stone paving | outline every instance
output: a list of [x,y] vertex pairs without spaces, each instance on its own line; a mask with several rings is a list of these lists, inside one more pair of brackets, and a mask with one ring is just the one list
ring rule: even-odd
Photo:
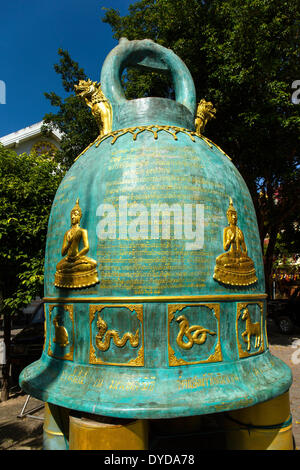
[[275,356],[279,358],[287,364],[291,368],[293,376],[293,382],[290,391],[290,405],[292,417],[293,433],[297,450],[300,450],[300,331],[292,335],[283,335],[272,331],[271,334],[269,330],[269,344],[270,352]]
[[[21,412],[27,396],[19,393],[11,396],[8,401],[0,403],[0,450],[42,450],[43,420],[29,417],[21,419],[17,417]],[[274,329],[268,327],[269,335],[269,345],[271,353],[282,360],[292,369],[293,377],[293,383],[290,392],[290,403],[293,422],[293,433],[295,441],[296,449],[300,451],[300,330],[294,334],[285,336],[279,333]],[[32,409],[43,403],[38,400],[31,397],[25,411]],[[32,414],[37,417],[43,418],[43,409]]]

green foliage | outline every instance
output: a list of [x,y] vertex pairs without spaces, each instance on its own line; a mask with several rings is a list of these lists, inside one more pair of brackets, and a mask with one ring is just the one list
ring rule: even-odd
[[86,105],[83,100],[76,96],[74,90],[74,85],[78,83],[80,79],[87,79],[83,69],[79,67],[77,63],[72,60],[68,52],[59,48],[58,52],[60,59],[59,63],[54,65],[55,71],[61,75],[63,88],[66,92],[71,94],[64,99],[57,95],[55,92],[45,93],[46,98],[49,99],[52,105],[59,108],[57,114],[53,113],[49,113],[44,116],[44,131],[46,135],[49,129],[53,126],[58,128],[63,134],[62,140],[60,144],[61,149],[56,153],[56,160],[60,162],[67,170],[70,167],[76,157],[98,136],[99,132],[96,122],[89,109]]
[[48,220],[52,203],[55,193],[63,175],[62,171],[57,168],[57,163],[45,155],[29,155],[25,154],[19,155],[13,151],[5,149],[0,145],[0,241],[1,245],[0,256],[0,284],[4,302],[4,311],[12,314],[31,301],[37,295],[43,296],[43,277],[44,253]]
[[[115,38],[126,37],[131,40],[149,38],[173,50],[186,63],[194,79],[198,101],[202,98],[213,102],[217,110],[216,119],[209,122],[206,129],[206,135],[223,148],[231,157],[243,176],[250,190],[256,209],[262,244],[267,233],[270,238],[265,260],[267,282],[270,277],[275,244],[279,233],[286,229],[292,220],[299,220],[299,208],[300,105],[291,104],[292,82],[300,77],[300,15],[299,2],[294,0],[142,0],[131,5],[127,16],[121,17],[117,10],[106,9],[103,21],[111,25]],[[155,74],[142,75],[140,71],[129,71],[128,80],[125,84],[127,97],[154,96],[159,88],[159,82]],[[166,86],[161,82],[161,96],[166,96]]]

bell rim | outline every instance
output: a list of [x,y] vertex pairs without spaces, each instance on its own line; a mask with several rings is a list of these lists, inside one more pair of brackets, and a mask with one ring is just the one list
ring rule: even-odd
[[[243,372],[239,377],[246,378],[249,373],[249,359],[251,361],[250,368],[259,370],[264,368],[264,361],[271,361],[275,368],[267,367],[265,372],[257,375],[248,382],[244,380],[231,383],[223,388],[219,387],[215,394],[210,388],[205,386],[197,390],[192,387],[184,393],[172,390],[163,390],[156,396],[150,392],[147,396],[130,392],[127,396],[127,402],[129,395],[131,402],[126,403],[121,393],[115,400],[111,400],[112,392],[108,389],[105,393],[101,388],[95,392],[91,392],[91,384],[84,385],[81,391],[78,386],[76,395],[71,396],[70,390],[76,389],[68,383],[62,384],[61,372],[55,382],[55,390],[49,390],[49,362],[36,361],[21,372],[19,382],[22,389],[27,393],[36,398],[62,407],[93,414],[111,417],[137,419],[165,419],[210,414],[235,410],[250,407],[262,402],[270,400],[288,391],[292,383],[292,376],[290,368],[282,361],[268,351],[253,357],[226,364],[224,371],[229,371],[233,373]],[[196,366],[189,366],[189,371],[192,378],[201,370],[201,363]],[[215,372],[220,374],[220,367],[209,369],[205,368],[207,377]],[[39,378],[44,373],[46,379],[44,388]],[[143,368],[141,375],[146,376],[152,372]],[[177,377],[183,368],[170,368],[177,371]],[[34,373],[36,367],[38,371],[36,377],[31,377]],[[164,373],[167,369],[158,369],[157,371]],[[70,368],[71,361],[64,361]],[[90,395],[96,401],[86,399]],[[124,372],[128,374],[128,368],[123,368]],[[50,361],[62,362],[51,358]],[[116,370],[116,376],[121,375]],[[43,363],[44,370],[40,369]],[[73,364],[74,368],[79,364]],[[155,369],[151,370],[154,375]]]

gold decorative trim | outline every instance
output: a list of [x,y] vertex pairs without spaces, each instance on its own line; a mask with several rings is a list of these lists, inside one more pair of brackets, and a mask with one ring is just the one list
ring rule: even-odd
[[265,331],[266,343],[267,350],[269,347],[269,343],[267,329],[267,315],[265,318],[265,323],[264,327]]
[[[262,353],[265,349],[264,343],[263,326],[263,302],[250,302],[246,303],[237,303],[236,328],[236,334],[239,357],[240,358],[248,357]],[[247,348],[245,350],[239,339],[239,325],[238,323],[239,319],[245,310],[247,310],[248,305],[255,305],[259,306],[260,310],[260,321],[252,324],[250,314],[247,319],[249,323],[247,327],[246,323],[246,330],[242,333],[247,333],[250,335],[244,340],[246,345],[247,341],[249,346],[251,340],[251,336],[256,335],[256,341],[259,342],[257,350],[253,352],[249,352]],[[257,328],[258,324],[260,334],[258,340]],[[251,328],[253,328],[251,333]],[[247,336],[247,334],[244,335]]]
[[44,314],[44,336],[43,351],[45,351],[46,340],[47,334],[47,322],[46,307],[45,302],[43,306]]
[[51,431],[47,429],[44,429],[44,432],[47,434],[55,436],[63,436],[65,435],[61,432]]
[[265,299],[269,296],[266,294],[227,294],[223,295],[207,295],[171,296],[149,296],[107,297],[66,297],[68,298],[60,297],[44,297],[43,301],[51,303],[53,302],[64,303],[68,302],[77,303],[117,302],[163,302],[167,301],[171,302],[175,301],[189,302],[198,301],[202,302],[209,301],[225,301],[254,300]]
[[[130,366],[139,367],[144,366],[144,337],[143,314],[143,305],[113,304],[105,304],[103,305],[90,305],[89,312],[90,341],[89,350],[89,363],[92,364],[110,365],[121,366]],[[125,363],[117,363],[107,362],[96,356],[96,351],[92,343],[92,323],[95,317],[95,313],[100,313],[103,309],[108,307],[112,307],[127,308],[132,312],[136,312],[137,318],[141,324],[141,346],[139,349],[136,357],[131,359]]]
[[130,133],[133,137],[133,141],[137,140],[137,136],[141,133],[145,131],[152,133],[155,140],[158,138],[158,133],[163,131],[173,136],[174,140],[178,140],[177,133],[183,133],[189,136],[194,143],[196,141],[195,137],[202,140],[211,148],[215,147],[230,160],[231,159],[222,149],[209,139],[202,135],[194,131],[189,130],[181,127],[164,125],[165,126],[155,125],[149,125],[147,126],[138,126],[127,128],[119,129],[97,137],[94,142],[90,144],[76,157],[75,161],[82,155],[90,148],[95,144],[96,148],[105,140],[110,137],[112,137],[111,144],[112,146],[118,138],[128,133]]
[[[65,311],[69,312],[69,316],[72,323],[72,335],[73,339],[72,343],[70,347],[70,351],[63,356],[59,356],[53,353],[52,348],[51,349],[52,343],[51,336],[49,337],[49,341],[48,354],[49,356],[64,360],[68,360],[73,361],[74,345],[74,322],[73,305],[71,304],[69,305],[64,305],[63,307]],[[51,326],[51,324],[52,312],[55,307],[61,307],[61,305],[59,304],[55,304],[53,305],[49,305],[49,322]],[[50,331],[51,333],[51,328]]]
[[[168,305],[168,348],[169,366],[174,366],[195,364],[215,362],[220,362],[223,360],[222,356],[220,338],[220,304],[213,304],[197,303],[192,304],[176,304]],[[174,350],[170,344],[170,324],[174,317],[175,312],[181,311],[185,308],[192,306],[200,306],[207,307],[212,310],[213,314],[217,320],[218,333],[217,331],[218,338],[216,346],[214,351],[207,359],[198,361],[186,361],[181,358],[176,358]]]

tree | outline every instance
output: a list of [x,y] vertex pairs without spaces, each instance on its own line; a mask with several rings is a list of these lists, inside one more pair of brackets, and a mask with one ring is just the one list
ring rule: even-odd
[[59,48],[58,53],[60,57],[59,63],[54,65],[55,71],[61,75],[63,88],[69,95],[64,99],[57,95],[55,92],[45,93],[46,98],[49,99],[52,105],[59,108],[57,114],[53,113],[49,113],[44,116],[45,125],[42,127],[46,135],[52,126],[57,127],[63,134],[60,144],[61,149],[56,153],[56,159],[67,169],[70,167],[74,160],[99,134],[99,130],[95,120],[90,111],[82,99],[75,95],[74,86],[81,80],[87,79],[83,69],[79,67],[78,63],[72,60],[68,52]]
[[[19,155],[15,152],[4,148],[0,145],[0,238],[1,242],[0,257],[0,285],[2,301],[2,310],[1,315],[4,319],[4,336],[7,358],[9,358],[11,316],[18,312],[23,307],[28,304],[37,296],[43,296],[43,285],[44,253],[48,220],[53,199],[64,172],[57,167],[56,162],[46,155],[26,154]],[[9,362],[3,369],[4,383],[1,398],[3,400],[8,398]]]
[[[297,217],[300,208],[299,191],[299,175],[300,107],[291,103],[292,83],[300,77],[300,15],[299,0],[201,0],[142,0],[130,5],[128,15],[121,17],[118,11],[112,8],[106,9],[103,21],[111,25],[115,38],[126,37],[131,40],[150,38],[162,45],[170,48],[185,62],[192,74],[196,88],[198,101],[202,98],[213,102],[217,110],[217,118],[207,125],[207,136],[223,148],[232,158],[245,180],[251,193],[256,210],[262,246],[267,234],[270,240],[265,254],[265,269],[267,292],[271,293],[271,278],[274,250],[278,236],[293,217]],[[169,85],[163,82],[159,86],[159,78],[152,73],[146,75],[129,69],[125,85],[127,97],[156,96],[158,88],[165,97],[169,92]],[[280,198],[275,197],[280,190]]]

